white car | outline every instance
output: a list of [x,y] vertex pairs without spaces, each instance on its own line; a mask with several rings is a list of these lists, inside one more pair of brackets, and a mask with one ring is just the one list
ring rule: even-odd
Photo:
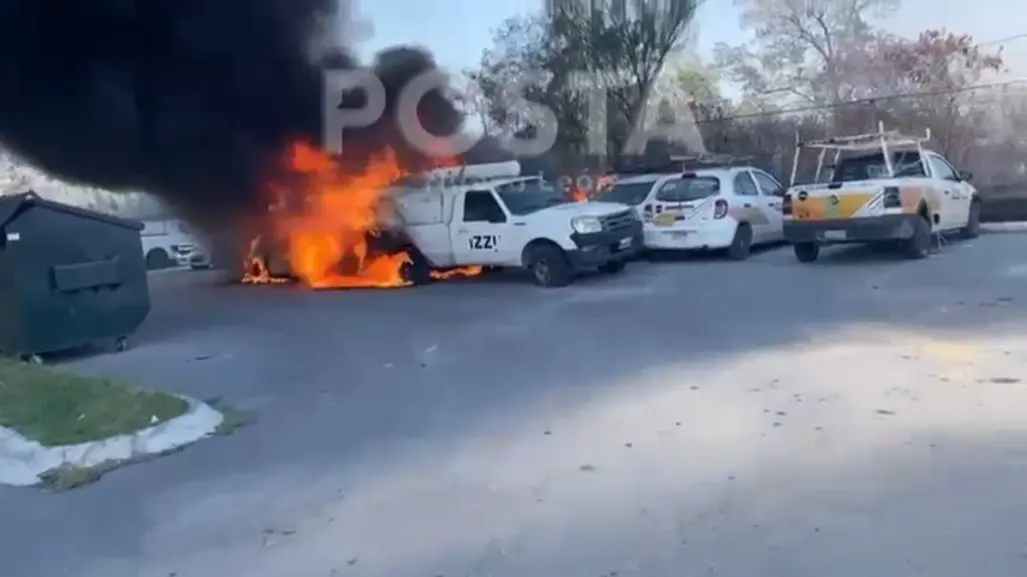
[[595,200],[624,203],[634,207],[643,221],[645,247],[652,250],[725,250],[731,259],[744,260],[749,256],[752,246],[783,241],[782,201],[785,188],[770,174],[752,166],[703,168],[688,172],[649,174],[620,178],[598,195]]
[[198,245],[197,239],[193,236],[191,227],[184,221],[176,219],[144,220],[141,235],[144,256],[148,270],[156,270],[169,268],[177,266],[189,266],[191,257]]

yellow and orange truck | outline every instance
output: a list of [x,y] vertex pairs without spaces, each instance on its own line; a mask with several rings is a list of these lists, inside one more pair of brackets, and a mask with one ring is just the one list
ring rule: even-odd
[[[885,131],[882,124],[877,132],[811,141],[797,140],[790,185],[784,196],[782,209],[784,238],[793,246],[798,261],[808,263],[817,260],[822,247],[839,244],[866,243],[890,244],[911,260],[927,257],[935,240],[950,233],[971,239],[979,234],[980,198],[971,182],[972,174],[955,168],[944,156],[925,147],[931,140],[930,131],[923,137],[907,136],[894,131]],[[800,154],[815,150],[818,154],[815,174],[806,181],[799,181]]]

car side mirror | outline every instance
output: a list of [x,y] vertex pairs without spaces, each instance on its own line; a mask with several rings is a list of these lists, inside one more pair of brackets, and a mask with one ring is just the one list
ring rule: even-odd
[[497,224],[506,222],[506,218],[505,214],[491,214],[488,218],[489,223]]
[[973,177],[973,173],[969,171],[960,171],[959,174],[959,179],[962,181],[967,182],[971,181]]

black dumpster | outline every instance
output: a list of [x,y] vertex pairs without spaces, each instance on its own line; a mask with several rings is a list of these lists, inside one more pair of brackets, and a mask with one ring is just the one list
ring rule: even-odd
[[149,290],[140,237],[141,223],[50,201],[30,192],[0,197],[0,352],[38,358],[37,355],[108,342],[112,343],[120,350],[126,348],[128,337],[142,324],[150,310]]

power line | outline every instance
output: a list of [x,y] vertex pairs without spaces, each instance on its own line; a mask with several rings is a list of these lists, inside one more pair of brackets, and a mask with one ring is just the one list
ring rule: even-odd
[[861,104],[873,104],[881,101],[949,95],[963,93],[992,88],[999,88],[1027,82],[1027,78],[975,85],[954,89],[901,93],[856,99],[826,104],[813,105],[785,108],[779,110],[737,114],[704,121],[696,121],[697,125],[711,124],[718,122],[750,118],[755,118],[834,109]]
[[[976,47],[980,47],[991,46],[999,44],[1003,44],[1017,40],[1027,38],[1027,32],[1010,35],[990,40],[976,43]],[[782,93],[791,92],[787,87],[758,92],[758,96],[767,96]],[[962,54],[959,52],[953,52],[938,59],[935,64],[945,63]]]
[[1022,39],[1027,38],[1027,32],[1024,32],[1000,38],[978,43],[978,46],[989,46],[997,44],[1002,44],[1013,41]]
[[[697,121],[697,125],[708,124],[721,121],[772,116],[795,113],[810,112],[833,109],[862,104],[871,104],[883,100],[888,100],[937,96],[969,92],[980,89],[998,88],[1026,82],[1027,79],[1016,79],[1008,81],[970,86],[956,89],[928,92],[902,93],[875,97],[869,97],[834,103],[787,108],[774,111],[766,111],[755,113],[743,113],[706,121]],[[976,43],[977,46],[993,46],[1027,38],[1027,32],[1022,32],[986,41]],[[947,60],[956,56],[956,54],[949,54],[943,58]],[[771,92],[785,92],[785,89]]]

